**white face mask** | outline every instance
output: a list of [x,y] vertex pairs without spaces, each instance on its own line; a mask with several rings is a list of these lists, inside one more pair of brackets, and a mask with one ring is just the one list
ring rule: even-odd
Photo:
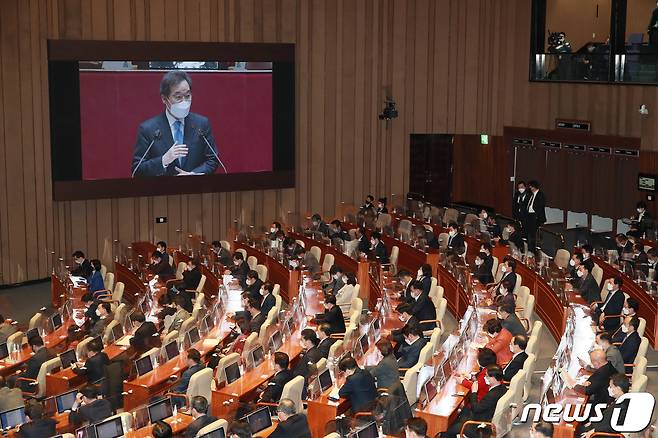
[[609,386],[608,389],[608,393],[610,397],[615,398],[614,392],[613,388]]
[[514,347],[515,346],[511,345],[510,344],[509,349],[513,354],[514,352]]
[[452,238],[453,237],[456,235],[456,231],[450,231],[449,234]]
[[272,227],[271,229],[270,227],[270,233],[274,233],[276,232],[276,228]]
[[501,273],[506,273],[507,271],[507,270],[506,266],[502,265],[504,266],[501,266]]
[[482,260],[476,259],[475,262],[476,266],[478,266],[482,265],[483,261],[482,263]]
[[519,193],[523,194],[525,192],[525,188],[520,188],[518,189]]
[[608,283],[607,286],[608,291],[612,291],[613,289],[613,285],[612,283]]
[[260,294],[261,296],[265,296],[266,294],[265,289],[260,289]]
[[246,284],[250,286],[254,284],[255,282],[255,280],[253,279],[247,279],[246,282]]
[[413,343],[413,341],[409,339],[405,338],[405,342],[409,345],[412,345]]
[[576,272],[577,276],[579,277],[583,277],[584,274],[582,270],[581,272],[580,270]]
[[100,309],[96,309],[96,312],[95,312],[98,317],[102,316],[101,315],[101,313]]
[[482,219],[486,219],[488,218],[488,214],[485,212],[483,212],[482,215]]
[[169,113],[177,119],[184,119],[189,114],[191,105],[191,100],[183,100],[183,101],[176,103],[170,105],[169,109]]
[[486,385],[490,387],[492,382],[485,376],[484,381]]
[[642,213],[644,210],[640,208],[637,208],[637,212],[640,213]]
[[626,308],[626,307],[622,309],[623,316],[624,315],[629,315],[630,313],[630,308]]
[[421,270],[420,268],[417,272],[417,275],[419,278],[423,276],[422,268]]
[[376,246],[376,242],[375,240],[371,240],[371,246],[374,246],[372,247]]
[[629,330],[627,326],[626,325],[622,325],[621,328],[622,332],[624,333],[628,333],[628,329]]
[[573,267],[574,265],[575,267],[575,262],[572,258],[571,260],[570,258],[569,265]]

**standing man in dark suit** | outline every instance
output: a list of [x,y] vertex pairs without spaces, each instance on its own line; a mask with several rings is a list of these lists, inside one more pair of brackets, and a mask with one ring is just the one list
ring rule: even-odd
[[222,246],[220,241],[216,240],[212,242],[212,249],[218,262],[222,264],[226,269],[231,263],[232,256],[228,250]]
[[172,257],[167,251],[167,243],[164,241],[158,241],[156,244],[156,250],[160,252],[162,255],[163,260],[164,260],[171,265],[172,265],[172,261],[171,257]]
[[84,277],[82,278],[88,279],[92,276],[93,272],[93,268],[90,261],[85,258],[85,255],[82,251],[78,250],[72,254],[74,261],[78,266],[69,273],[74,276]]
[[160,252],[156,250],[151,256],[152,260],[149,270],[153,275],[158,276],[158,278],[166,281],[174,277],[175,273],[173,269],[168,260],[169,256]]
[[106,353],[102,351],[103,347],[102,343],[98,339],[94,339],[87,344],[87,359],[84,364],[76,363],[72,370],[75,374],[85,376],[90,383],[95,383],[104,377],[106,367],[109,363],[109,359]]
[[330,232],[328,225],[324,222],[319,214],[315,213],[311,218],[312,224],[310,230],[321,234],[328,237]]
[[526,215],[524,225],[524,229],[527,235],[528,245],[528,249],[534,253],[536,253],[536,238],[538,228],[546,222],[545,210],[546,206],[546,198],[541,190],[537,181],[530,181],[529,186],[531,193],[527,204]]
[[520,180],[517,184],[517,190],[514,194],[513,199],[512,212],[513,210],[513,218],[518,222],[523,223],[524,221],[527,210],[527,203],[529,199],[529,195],[527,191],[525,182]]
[[528,356],[525,350],[527,346],[528,339],[526,335],[516,335],[510,344],[510,349],[513,354],[512,359],[503,369],[504,381],[509,382],[523,367]]
[[192,97],[192,81],[188,74],[182,71],[169,71],[163,77],[160,84],[160,96],[165,108],[164,112],[142,123],[139,127],[133,157],[131,169],[133,176],[154,176],[197,175],[214,173],[219,164],[215,154],[216,147],[208,119],[198,114],[190,113]]
[[270,403],[279,401],[282,394],[283,388],[293,377],[292,371],[288,368],[289,364],[289,357],[286,353],[280,352],[274,352],[274,363],[275,373],[268,383],[267,381],[267,386],[261,394],[260,401]]
[[360,254],[366,255],[370,252],[370,243],[366,235],[365,228],[363,227],[358,227],[355,231],[355,237],[358,242],[357,249],[357,254],[362,255]]
[[327,323],[330,327],[331,333],[345,333],[346,330],[345,323],[342,311],[338,305],[336,305],[336,299],[335,295],[331,295],[327,297],[326,296],[324,306],[326,311],[322,314],[316,315],[316,321],[319,323]]
[[[489,365],[484,380],[490,389],[478,403],[477,396],[479,383],[476,381],[473,383],[469,397],[470,405],[462,410],[458,417],[448,430],[448,431],[441,434],[441,438],[454,437],[459,435],[463,424],[468,420],[477,421],[490,422],[495,412],[496,406],[501,397],[506,393],[507,389],[503,384],[503,371],[496,365]],[[468,428],[464,435],[468,436],[475,436],[476,425],[472,425],[472,429]]]
[[366,370],[375,378],[378,389],[386,388],[390,388],[400,383],[399,376],[399,365],[393,352],[393,347],[390,341],[386,339],[380,339],[376,344],[376,346],[383,358],[377,365],[366,367]]
[[593,302],[601,300],[600,292],[600,288],[590,271],[590,265],[584,263],[579,265],[577,269],[576,274],[580,281],[578,291],[581,296],[591,305]]
[[39,438],[50,437],[56,435],[56,428],[57,422],[53,419],[48,417],[44,418],[43,408],[41,404],[30,404],[26,410],[26,415],[29,421],[21,425],[17,435],[24,438]]
[[277,426],[273,433],[268,436],[271,438],[306,438],[311,437],[311,434],[307,417],[302,413],[297,413],[295,403],[289,399],[282,399],[279,403],[277,410],[277,414],[279,421]]
[[350,400],[352,413],[370,411],[377,397],[377,390],[375,384],[375,380],[369,372],[363,369],[359,368],[354,358],[349,356],[342,359],[339,364],[339,369],[345,374],[346,378],[344,385],[339,389],[339,397]]
[[191,415],[194,421],[188,425],[183,435],[186,438],[193,438],[197,436],[198,431],[214,422],[218,418],[208,415],[209,402],[204,396],[196,396],[192,398],[190,405],[191,409]]
[[[637,331],[640,323],[638,317],[633,316],[627,324],[623,324],[621,328],[626,335],[620,346],[618,347],[621,354],[624,364],[634,364],[641,342],[641,338]],[[631,367],[627,367],[625,372],[632,372]]]
[[101,398],[97,388],[93,385],[88,385],[78,393],[69,415],[69,423],[77,425],[81,424],[86,421],[92,424],[102,421],[113,415],[112,404],[108,400]]
[[603,303],[594,304],[590,305],[593,312],[592,319],[600,325],[602,325],[604,330],[609,333],[613,333],[618,329],[621,324],[621,317],[605,317],[607,316],[622,315],[625,298],[622,290],[623,282],[622,277],[616,277],[613,279],[611,278],[606,281],[606,287],[608,290],[608,295]]
[[266,283],[260,288],[259,294],[261,297],[261,313],[267,317],[270,311],[276,304],[276,299],[273,293],[274,288],[274,284],[270,283]]
[[[404,318],[408,321],[412,317],[418,322],[420,331],[431,330],[436,327],[436,323],[432,320],[436,320],[436,308],[433,302],[429,296],[422,293],[422,283],[416,279],[412,284],[411,289],[412,297],[413,301],[407,305],[402,309]],[[425,322],[421,324],[421,321],[433,321],[431,322]]]
[[447,245],[448,249],[460,256],[464,254],[465,250],[466,250],[464,236],[459,232],[459,228],[456,222],[451,222],[448,226],[448,240]]

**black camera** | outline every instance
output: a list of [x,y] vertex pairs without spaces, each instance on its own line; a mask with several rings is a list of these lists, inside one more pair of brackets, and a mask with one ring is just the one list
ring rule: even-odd
[[394,119],[398,117],[398,111],[397,111],[395,102],[392,100],[387,100],[385,103],[386,105],[382,112],[377,116],[381,120],[389,120]]

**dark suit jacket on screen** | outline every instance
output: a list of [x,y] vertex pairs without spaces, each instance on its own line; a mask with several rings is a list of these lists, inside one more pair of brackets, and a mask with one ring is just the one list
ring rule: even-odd
[[164,112],[146,121],[139,126],[131,168],[132,173],[159,129],[160,137],[156,139],[137,170],[134,176],[162,176],[166,175],[173,176],[177,174],[175,167],[179,167],[185,171],[190,171],[203,174],[210,174],[214,173],[219,164],[197,129],[202,130],[211,146],[216,147],[208,119],[198,114],[190,113],[184,120],[184,143],[188,148],[188,153],[182,166],[177,159],[165,169],[162,164],[162,157],[174,144],[171,128]]

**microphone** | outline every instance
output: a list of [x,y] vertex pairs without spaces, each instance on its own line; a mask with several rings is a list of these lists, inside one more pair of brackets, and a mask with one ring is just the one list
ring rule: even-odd
[[136,166],[132,173],[131,178],[134,178],[136,172],[146,156],[150,150],[152,146],[157,139],[161,138],[161,132],[158,128],[157,130],[155,130],[151,141],[149,145]]
[[222,167],[226,174],[228,174],[228,172],[224,164],[219,157],[215,150],[210,144],[206,136],[206,132],[202,129],[198,127],[194,127],[194,128],[200,137],[201,136],[204,140],[208,148],[210,149],[217,160]]

